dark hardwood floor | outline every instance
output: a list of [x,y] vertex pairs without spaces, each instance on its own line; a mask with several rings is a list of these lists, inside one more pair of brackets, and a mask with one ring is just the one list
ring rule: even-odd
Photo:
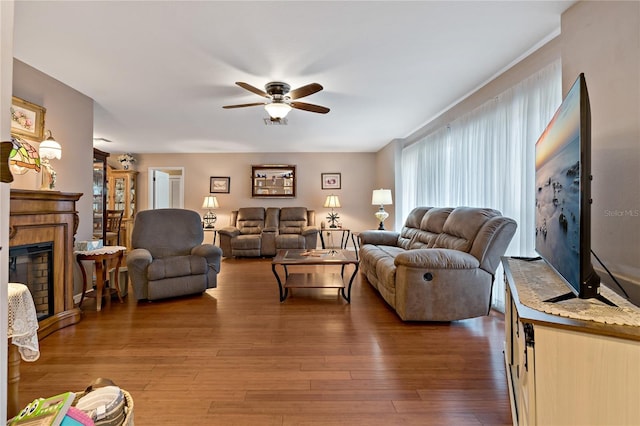
[[122,305],[116,299],[96,313],[94,299],[85,300],[82,322],[51,334],[40,342],[41,358],[35,363],[21,363],[20,401],[23,406],[39,396],[49,396],[68,390],[81,391],[96,377],[110,378],[133,395],[135,425],[511,425],[511,416],[503,360],[504,319],[499,315],[449,323],[403,323],[359,274],[354,284],[351,304],[347,304],[334,289],[296,289],[283,304],[279,302],[278,291],[269,260],[223,260],[217,288],[207,291],[204,295],[149,303],[137,303],[128,296]]

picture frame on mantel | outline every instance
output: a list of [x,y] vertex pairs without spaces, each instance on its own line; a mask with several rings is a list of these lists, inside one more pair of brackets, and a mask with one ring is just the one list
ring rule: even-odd
[[230,193],[230,177],[210,177],[210,193]]
[[321,173],[321,189],[326,190],[341,189],[341,173]]
[[46,109],[43,107],[14,96],[12,99],[12,104],[10,108],[11,118],[11,133],[15,135],[22,136],[32,141],[41,142],[44,138],[44,126]]

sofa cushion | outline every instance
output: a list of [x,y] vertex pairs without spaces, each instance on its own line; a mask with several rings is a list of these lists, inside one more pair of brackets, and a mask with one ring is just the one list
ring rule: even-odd
[[286,207],[280,209],[279,234],[301,234],[304,227],[307,227],[307,209],[304,207]]
[[170,278],[202,274],[206,274],[207,270],[207,263],[206,259],[200,256],[190,255],[185,256],[178,256],[156,259],[149,265],[147,272],[147,279],[150,281],[160,280]]
[[276,236],[276,246],[280,249],[300,249],[305,248],[305,240],[304,236],[297,234],[285,234]]
[[249,234],[247,235],[239,235],[231,241],[231,245],[232,249],[237,250],[235,249],[242,250],[255,249],[259,249],[261,245],[261,238],[260,234]]
[[413,240],[420,227],[420,223],[423,217],[430,207],[417,207],[410,212],[401,231],[400,235],[397,241],[397,245],[405,249],[409,249]]
[[453,209],[451,208],[430,208],[424,215],[420,223],[420,229],[416,229],[409,245],[409,249],[433,248],[439,235],[443,232],[444,224]]
[[204,236],[200,215],[194,211],[182,209],[156,209],[139,211],[136,215],[135,224],[132,233],[132,248],[146,248],[154,259],[175,256],[189,255],[192,247],[202,243]]
[[251,208],[241,208],[238,210],[237,223],[237,227],[242,235],[251,234],[260,234],[265,225],[265,209],[261,207],[255,207]]
[[487,220],[501,214],[497,211],[492,209],[487,209],[464,207],[459,207],[451,211],[444,224],[443,231],[437,238],[433,247],[438,248],[445,248],[457,250],[464,252],[469,252],[476,236],[480,229]]

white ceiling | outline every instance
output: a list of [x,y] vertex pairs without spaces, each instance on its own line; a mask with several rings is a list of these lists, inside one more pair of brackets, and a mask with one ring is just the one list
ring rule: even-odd
[[[111,152],[158,153],[182,152],[375,152],[395,138],[404,138],[507,67],[531,49],[559,31],[561,14],[573,1],[324,1],[320,2],[262,1],[16,1],[14,51],[15,57],[94,99],[94,137],[110,139],[112,143],[97,142],[93,146]],[[264,101],[260,97],[233,84],[239,80],[260,88],[274,80],[285,81],[295,88],[316,81],[325,89],[300,101],[326,106],[332,110],[326,115],[297,110],[290,111],[287,126],[265,126],[263,119],[268,116],[261,106],[239,109],[222,109],[223,105]]]

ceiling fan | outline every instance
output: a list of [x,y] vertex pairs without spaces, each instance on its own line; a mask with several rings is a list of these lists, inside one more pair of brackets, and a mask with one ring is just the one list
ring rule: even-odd
[[222,106],[227,109],[247,107],[263,105],[273,121],[284,118],[291,109],[297,109],[324,114],[328,113],[330,109],[323,106],[300,102],[293,101],[321,91],[323,88],[319,83],[312,83],[298,88],[291,91],[289,84],[282,82],[270,82],[266,84],[264,91],[244,82],[236,82],[237,85],[251,92],[268,99],[270,101],[244,104]]

